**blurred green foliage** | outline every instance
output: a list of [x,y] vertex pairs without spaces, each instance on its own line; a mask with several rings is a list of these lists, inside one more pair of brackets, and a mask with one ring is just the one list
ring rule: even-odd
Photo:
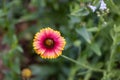
[[[107,9],[103,11],[99,10],[99,6],[100,4],[99,0],[0,0],[0,60],[3,63],[0,63],[0,80],[22,80],[21,70],[25,68],[30,68],[32,72],[31,80],[120,80],[120,25],[120,0],[105,0],[106,6],[107,4]],[[67,44],[63,53],[65,56],[52,60],[45,60],[36,55],[32,47],[32,43],[34,35],[38,30],[45,27],[50,27],[60,31],[65,38],[67,42]],[[87,5],[90,4],[97,6],[97,9],[94,13]]]

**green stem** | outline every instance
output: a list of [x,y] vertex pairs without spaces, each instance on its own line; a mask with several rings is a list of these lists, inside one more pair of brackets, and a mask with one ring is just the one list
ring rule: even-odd
[[110,59],[109,60],[108,64],[107,69],[104,73],[103,79],[101,80],[106,80],[110,79],[110,75],[109,75],[111,72],[112,68],[112,64],[114,61],[114,57],[116,46],[115,48],[114,43],[111,47]]
[[112,64],[114,61],[114,56],[116,47],[113,45],[111,48],[111,52],[109,61],[108,66],[107,70],[108,68],[108,72],[110,72],[112,68]]
[[90,70],[98,72],[104,72],[104,70],[98,69],[93,68],[89,66],[82,63],[80,63],[77,61],[64,55],[61,55],[62,57],[70,61],[83,67]]

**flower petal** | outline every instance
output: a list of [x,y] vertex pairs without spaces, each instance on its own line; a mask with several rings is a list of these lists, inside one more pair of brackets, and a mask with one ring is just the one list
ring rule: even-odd
[[53,51],[55,50],[47,50],[44,52],[45,53],[41,55],[42,58],[46,58],[51,59],[58,57],[58,55]]

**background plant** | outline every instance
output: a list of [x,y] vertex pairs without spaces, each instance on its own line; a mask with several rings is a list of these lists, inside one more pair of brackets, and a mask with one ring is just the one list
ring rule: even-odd
[[[120,52],[120,14],[119,10],[120,6],[119,7],[120,0],[105,0],[106,5],[107,9],[103,11],[99,10],[100,4],[99,0],[0,0],[0,80],[21,80],[22,78],[21,74],[21,70],[25,68],[30,68],[32,72],[31,80],[119,80],[120,68],[120,58],[119,60]],[[62,56],[56,59],[52,60],[46,60],[42,59],[37,55],[35,53],[32,47],[33,38],[34,34],[42,28],[48,26],[55,29],[60,31],[65,38],[67,42],[65,49]],[[96,11],[93,13],[88,4],[90,4],[97,7]]]

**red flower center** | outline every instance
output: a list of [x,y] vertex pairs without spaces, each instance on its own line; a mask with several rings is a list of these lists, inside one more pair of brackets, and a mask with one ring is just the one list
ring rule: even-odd
[[46,39],[44,43],[47,48],[53,48],[54,44],[54,41],[51,39]]

